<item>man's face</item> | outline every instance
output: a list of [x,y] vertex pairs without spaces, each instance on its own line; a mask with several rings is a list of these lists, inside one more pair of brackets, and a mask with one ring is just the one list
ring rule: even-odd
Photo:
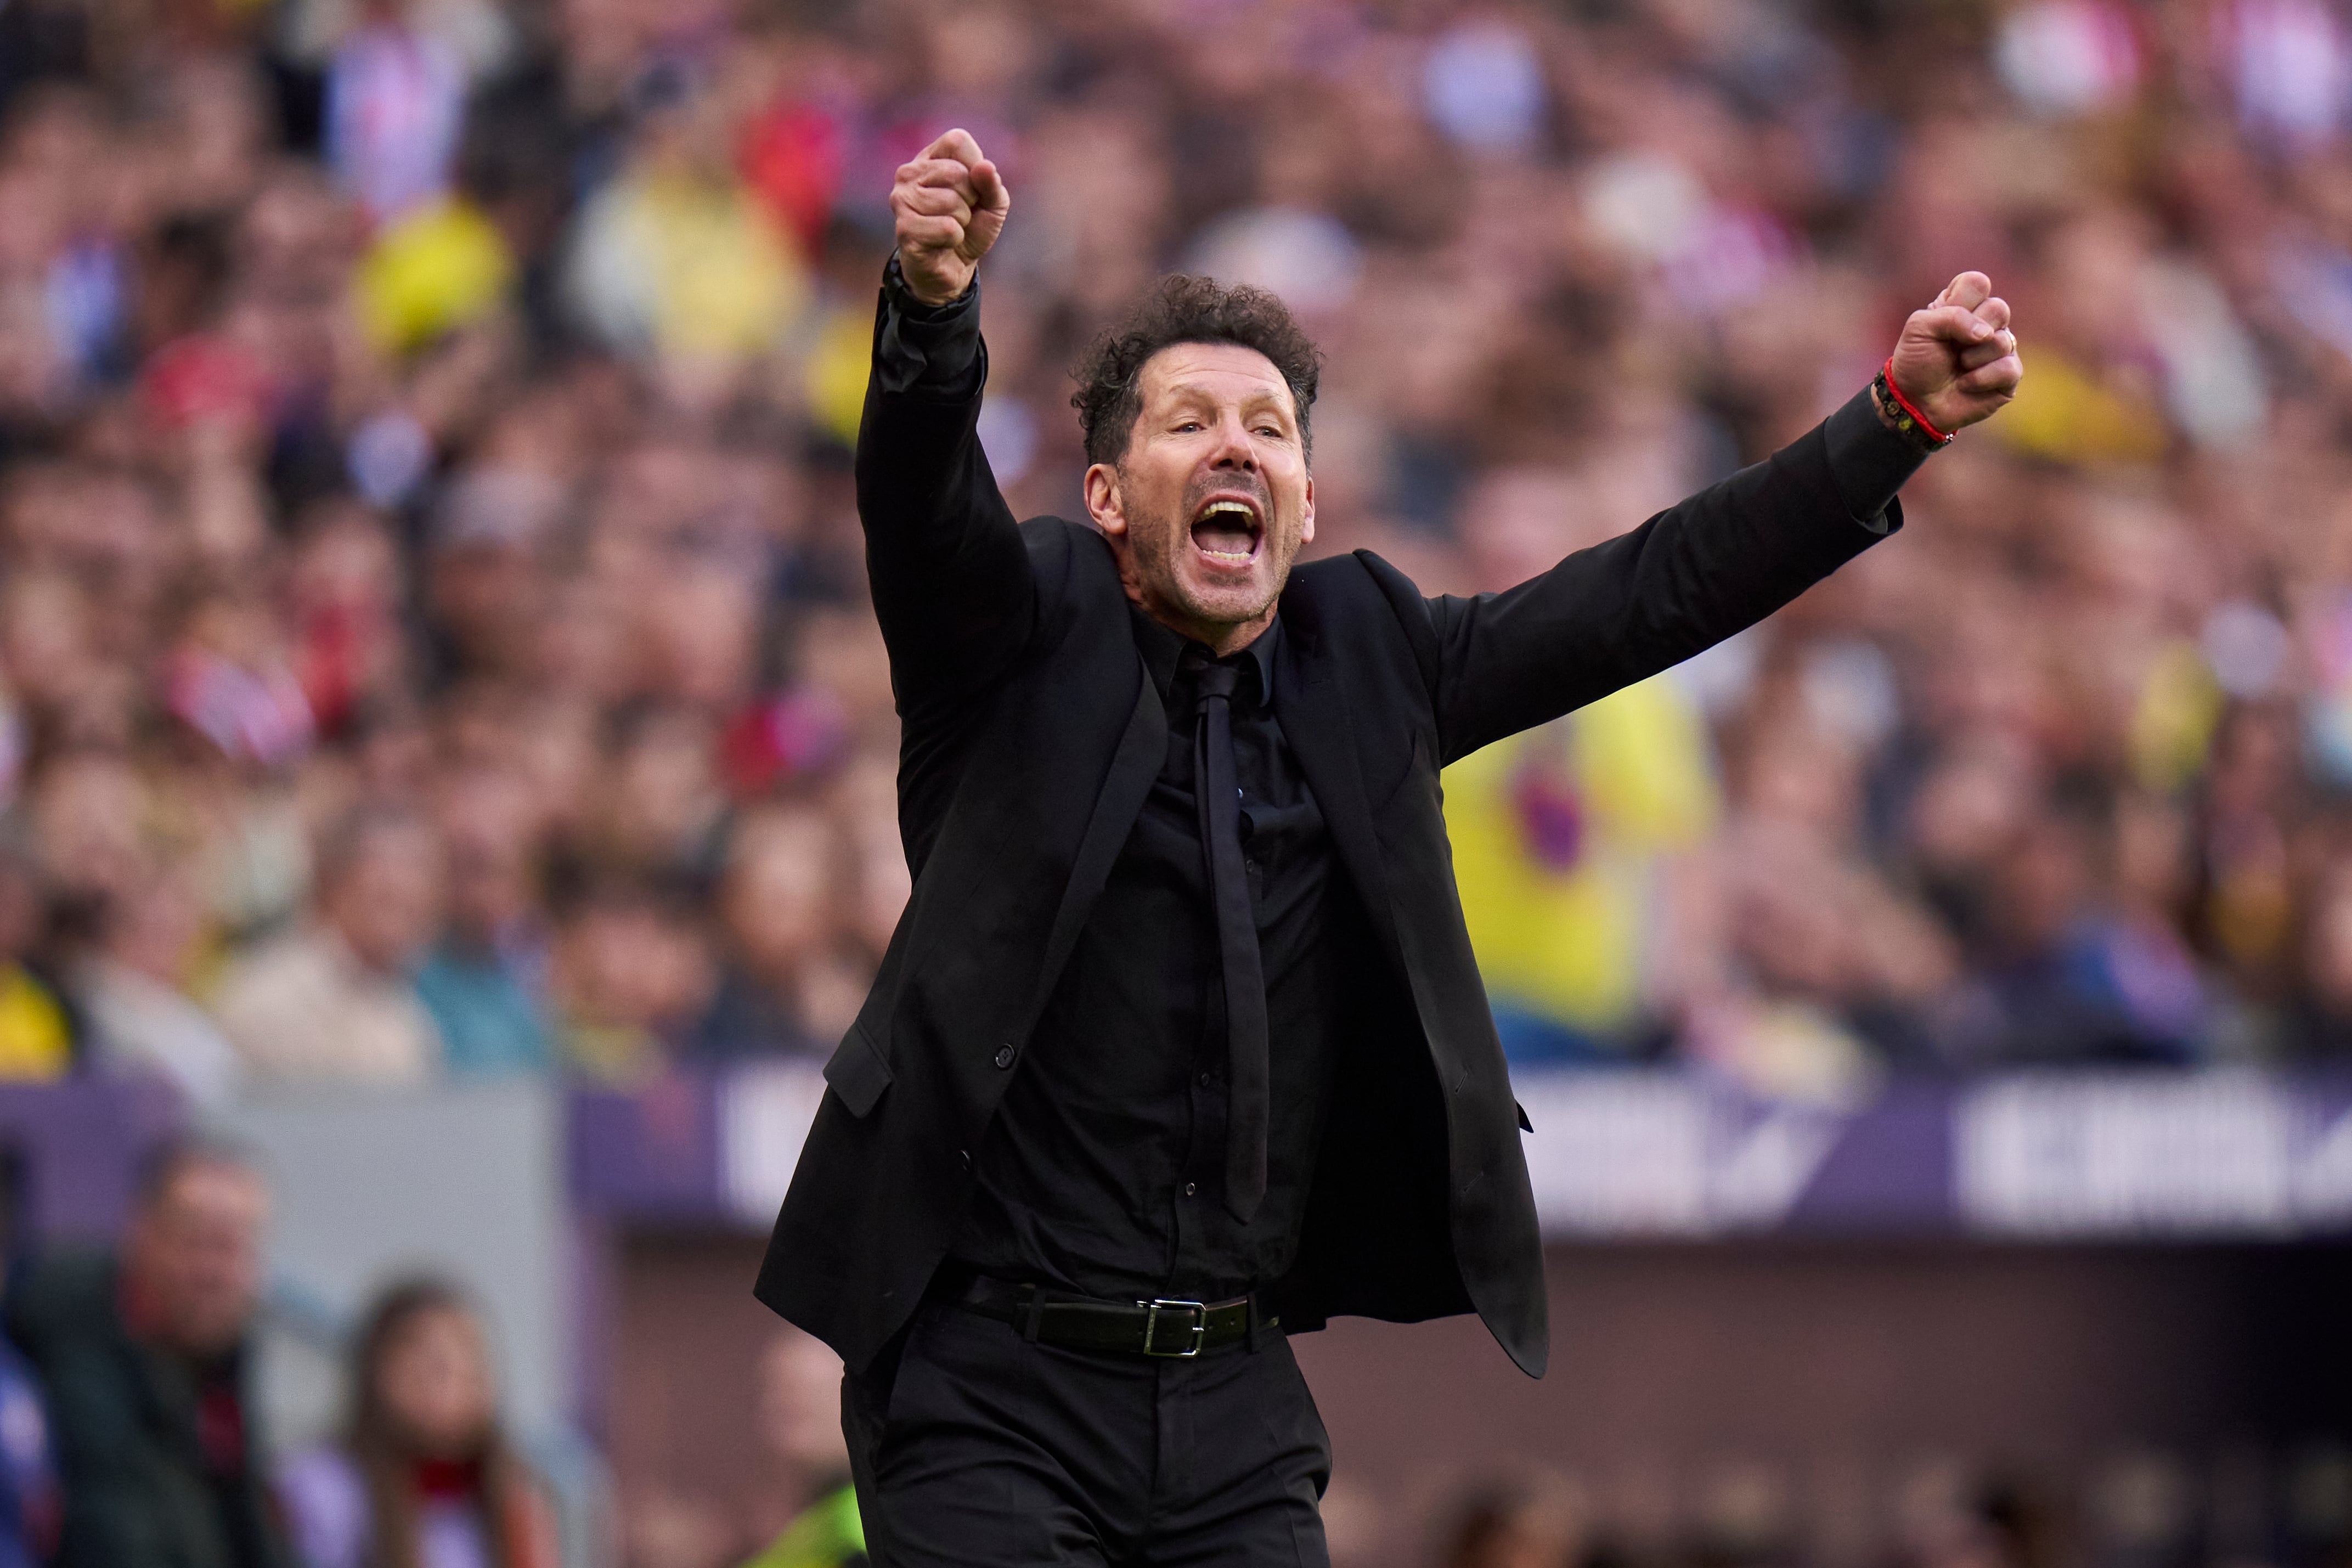
[[1140,410],[1120,460],[1090,468],[1086,477],[1087,509],[1113,544],[1128,593],[1148,615],[1223,653],[1247,643],[1266,625],[1299,548],[1314,537],[1313,489],[1291,390],[1270,361],[1255,350],[1231,343],[1186,343],[1165,348],[1147,362],[1139,376]]
[[439,843],[424,829],[403,826],[379,827],[352,855],[325,895],[325,913],[359,962],[383,973],[396,973],[407,968],[434,938],[440,916],[443,892],[442,866]]
[[172,1348],[194,1355],[219,1354],[234,1347],[243,1336],[258,1303],[261,1277],[260,1243],[268,1204],[258,1176],[234,1163],[208,1160],[192,1163],[177,1172],[133,1226],[125,1260],[136,1285],[157,1316],[156,1331]]

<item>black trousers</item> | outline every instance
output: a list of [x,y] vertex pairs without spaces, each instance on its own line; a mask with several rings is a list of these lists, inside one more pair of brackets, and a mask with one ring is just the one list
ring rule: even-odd
[[897,1355],[844,1381],[844,1425],[871,1559],[877,1568],[1024,1568],[1063,1564],[1243,1568],[1328,1568],[1318,1504],[1331,1469],[1328,1436],[1287,1342],[1277,1330],[1262,1334],[1260,1349],[1236,1346],[1182,1360],[1082,1352],[1024,1341],[1012,1326],[935,1300],[920,1306]]

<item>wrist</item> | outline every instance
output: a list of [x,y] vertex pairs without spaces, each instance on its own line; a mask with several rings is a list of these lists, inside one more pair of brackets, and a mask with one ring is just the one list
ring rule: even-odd
[[1892,376],[1893,362],[1891,357],[1879,370],[1869,388],[1873,405],[1884,426],[1922,452],[1931,453],[1949,445],[1955,436],[1937,427],[1914,400],[1909,399],[1895,383]]
[[969,298],[972,292],[972,284],[976,279],[976,271],[961,290],[935,297],[926,291],[904,268],[898,252],[894,249],[886,267],[886,279],[908,301],[927,310],[940,310],[955,305]]

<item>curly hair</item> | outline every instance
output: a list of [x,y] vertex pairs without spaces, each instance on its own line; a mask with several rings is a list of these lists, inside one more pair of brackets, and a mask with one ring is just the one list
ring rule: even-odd
[[1304,450],[1311,456],[1310,408],[1318,391],[1321,354],[1282,301],[1270,292],[1244,285],[1227,287],[1205,276],[1172,275],[1162,278],[1127,317],[1094,341],[1075,372],[1079,387],[1070,399],[1080,418],[1088,463],[1116,463],[1124,453],[1141,409],[1140,375],[1145,364],[1160,351],[1176,344],[1230,342],[1259,352],[1276,368],[1292,393]]

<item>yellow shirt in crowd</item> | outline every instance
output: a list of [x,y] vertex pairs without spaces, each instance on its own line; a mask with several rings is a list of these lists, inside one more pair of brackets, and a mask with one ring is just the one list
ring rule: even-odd
[[1605,1034],[1632,1021],[1641,1003],[1646,946],[1658,917],[1658,877],[1662,858],[1702,843],[1716,827],[1721,808],[1704,717],[1671,680],[1660,677],[1620,692],[1546,726],[1507,739],[1454,763],[1444,773],[1445,812],[1465,918],[1484,979],[1493,1000],[1586,1033]]

